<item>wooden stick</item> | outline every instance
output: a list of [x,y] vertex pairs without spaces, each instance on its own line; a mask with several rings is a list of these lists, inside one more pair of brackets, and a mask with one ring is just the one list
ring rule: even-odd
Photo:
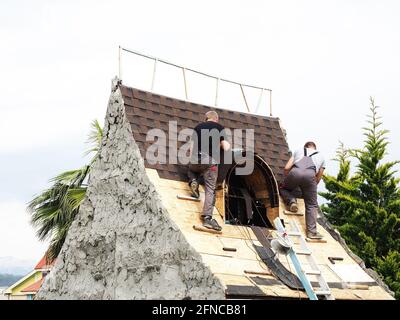
[[263,275],[271,275],[273,274],[269,271],[265,271],[265,272],[258,271],[244,270],[244,273],[248,274]]

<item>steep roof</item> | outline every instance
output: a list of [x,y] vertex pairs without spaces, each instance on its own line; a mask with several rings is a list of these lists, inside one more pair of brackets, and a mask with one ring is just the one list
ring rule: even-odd
[[[189,195],[190,191],[187,183],[165,179],[161,178],[155,169],[146,169],[148,176],[161,196],[162,202],[170,216],[190,243],[201,256],[203,260],[213,273],[224,285],[227,298],[306,299],[308,298],[304,291],[291,288],[284,284],[262,260],[261,256],[256,252],[254,246],[263,246],[259,238],[251,227],[225,224],[224,213],[216,207],[213,212],[213,216],[223,228],[221,234],[216,234],[194,230],[193,226],[201,224],[200,216],[203,203],[176,199],[176,194]],[[328,230],[325,230],[319,223],[318,227],[327,242],[318,242],[308,243],[308,247],[312,251],[315,260],[336,299],[355,300],[393,299],[374,279],[369,276],[340,243],[333,238]],[[280,201],[279,214],[290,232],[289,226],[291,221],[296,221],[304,238],[306,228],[304,215],[288,215],[284,213],[285,205]],[[278,255],[277,258],[286,270],[280,269],[279,272],[288,272],[295,273],[294,265],[286,255]],[[262,227],[260,231],[264,238],[276,237],[276,232]],[[309,265],[300,255],[299,257],[305,270],[312,270],[313,266]],[[298,198],[299,212],[305,212],[303,200]],[[343,261],[330,262],[329,257],[342,257]],[[313,276],[309,276],[311,283],[315,286],[317,279]],[[201,187],[201,198],[204,199],[204,189]],[[236,251],[227,251],[223,248],[232,248]],[[217,202],[221,195],[217,195]],[[295,242],[295,249],[299,244]]]
[[23,277],[6,289],[5,292],[7,294],[12,294],[15,289],[19,289],[19,287],[25,284],[25,282],[31,281],[36,275],[40,273],[40,271],[36,270],[33,270],[28,274]]
[[[201,224],[200,217],[203,202],[181,201],[176,198],[177,194],[190,195],[186,182],[186,167],[182,165],[164,164],[149,164],[144,155],[151,142],[146,142],[146,135],[149,130],[155,128],[162,129],[170,139],[177,139],[168,135],[168,121],[177,121],[178,131],[187,128],[194,128],[197,123],[203,121],[205,113],[210,110],[218,111],[221,124],[230,129],[254,129],[254,151],[265,160],[272,170],[277,181],[281,181],[284,166],[289,158],[289,148],[278,118],[266,117],[206,106],[172,98],[124,86],[120,86],[127,118],[131,126],[133,136],[144,159],[147,173],[159,194],[172,219],[178,226],[190,243],[201,255],[206,264],[225,286],[227,297],[307,298],[305,292],[291,289],[281,282],[261,260],[260,255],[255,251],[253,246],[263,246],[252,228],[225,224],[224,204],[218,205],[225,200],[223,192],[217,192],[217,202],[213,216],[223,227],[222,234],[218,235],[196,231],[192,225]],[[386,299],[391,298],[358,264],[340,243],[333,238],[328,231],[319,226],[319,230],[324,234],[327,243],[310,243],[309,247],[314,253],[317,264],[337,299]],[[284,215],[285,205],[280,201],[278,212],[280,218],[288,225],[290,221],[296,221],[305,237],[305,217]],[[295,269],[291,262],[280,255],[281,265],[287,270],[277,270],[284,273]],[[274,231],[263,228],[258,232],[264,237],[276,236]],[[342,261],[333,265],[328,258],[334,256],[343,257]],[[225,252],[223,247],[234,247],[236,252]],[[299,199],[299,205],[304,213],[304,202]],[[312,267],[304,264],[305,268],[312,269]],[[341,271],[343,279],[338,276]],[[317,281],[313,277],[310,281]]]
[[[191,192],[178,166],[163,165],[153,166],[143,160],[146,146],[145,137],[148,129],[157,128],[168,130],[167,124],[169,120],[178,120],[178,127],[194,127],[208,107],[196,105],[195,111],[189,103],[125,87],[118,87],[119,81],[114,79],[105,120],[104,133],[101,149],[92,169],[86,197],[74,222],[71,227],[56,264],[44,282],[36,297],[42,299],[201,299],[246,298],[308,298],[303,291],[290,288],[255,249],[266,239],[276,236],[276,231],[261,227],[261,239],[251,227],[231,224],[226,219],[224,205],[225,189],[218,189],[213,216],[223,227],[222,233],[217,234],[195,230],[194,225],[201,224],[200,217],[204,195],[203,187],[199,202],[177,199],[177,195],[187,195]],[[393,299],[390,295],[359,266],[359,262],[326,230],[319,225],[319,230],[325,237],[326,243],[310,243],[309,247],[325,279],[331,286],[333,295],[338,299]],[[288,227],[290,221],[296,221],[303,236],[305,232],[304,216],[285,215],[285,206],[279,201],[273,209]],[[271,162],[277,176],[284,163],[283,156],[274,158],[268,150],[256,146],[256,152],[262,153],[266,162]],[[241,128],[249,115],[233,112],[220,111],[225,127],[235,124],[229,117],[239,119],[236,124]],[[281,270],[294,270],[294,266],[286,255],[278,255],[274,261],[279,260]],[[277,154],[287,155],[287,146],[282,134],[274,145]],[[334,264],[328,260],[333,256],[344,258]],[[267,126],[255,125],[248,121],[247,125],[256,127],[257,132]],[[304,212],[304,202],[299,200],[299,212]],[[282,129],[275,128],[268,126],[278,136]],[[312,270],[313,266],[303,263],[304,270]],[[269,118],[253,118],[255,124]],[[263,141],[263,134],[255,133]],[[264,193],[260,197],[268,199],[268,195]]]
[[[145,158],[145,151],[152,142],[146,142],[146,135],[149,130],[155,128],[163,130],[167,135],[167,139],[177,140],[176,135],[168,135],[169,121],[177,121],[177,126],[178,132],[185,128],[193,128],[200,122],[204,121],[204,115],[207,111],[214,110],[218,112],[220,118],[220,122],[225,128],[234,129],[254,129],[254,151],[262,157],[269,165],[278,181],[282,178],[283,169],[289,157],[289,151],[286,139],[278,118],[272,117],[267,117],[211,107],[164,96],[124,86],[120,86],[124,102],[127,118],[131,125],[134,138],[139,147],[142,156],[145,160],[145,167],[157,170],[161,178],[183,181],[187,179],[185,166],[177,164],[149,164]],[[184,142],[177,142],[179,148]]]

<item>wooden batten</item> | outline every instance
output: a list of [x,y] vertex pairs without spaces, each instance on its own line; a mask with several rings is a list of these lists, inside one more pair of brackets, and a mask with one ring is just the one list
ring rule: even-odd
[[267,208],[267,217],[272,226],[274,225],[273,221],[278,217],[279,217],[279,207],[274,207],[276,208]]

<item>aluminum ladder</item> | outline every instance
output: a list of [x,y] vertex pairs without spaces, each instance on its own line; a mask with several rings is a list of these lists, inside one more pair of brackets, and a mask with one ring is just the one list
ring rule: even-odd
[[[280,219],[277,218],[273,221],[277,230],[291,244],[291,248],[289,249],[288,254],[291,259],[297,274],[300,280],[303,285],[310,300],[318,300],[318,296],[324,296],[328,300],[335,300],[335,299],[314,258],[311,251],[308,247],[306,241],[297,224],[296,221],[290,221],[291,231],[286,231]],[[306,258],[308,263],[312,269],[305,271],[298,258],[297,255],[304,255]],[[306,275],[312,275],[316,277],[319,285],[317,289],[313,288],[310,281]],[[289,237],[296,237],[300,242],[300,250],[295,250],[293,247],[293,243]]]

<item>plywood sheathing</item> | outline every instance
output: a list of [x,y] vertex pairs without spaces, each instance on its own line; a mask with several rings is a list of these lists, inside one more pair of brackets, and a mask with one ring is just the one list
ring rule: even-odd
[[[176,194],[189,195],[190,191],[188,185],[184,182],[161,179],[155,169],[145,169],[156,187],[166,208],[172,218],[182,231],[188,241],[200,254],[205,264],[209,266],[211,271],[219,278],[225,287],[234,286],[237,295],[243,285],[243,296],[250,292],[248,286],[254,286],[258,290],[251,291],[257,293],[255,297],[261,298],[258,289],[264,293],[264,297],[278,298],[307,299],[305,292],[290,289],[274,277],[266,275],[249,275],[243,271],[248,270],[259,272],[268,272],[268,268],[260,259],[253,248],[253,244],[261,245],[250,228],[225,224],[218,210],[214,209],[213,217],[218,221],[223,228],[221,235],[212,234],[193,230],[193,224],[201,223],[200,216],[203,203],[176,199]],[[329,262],[328,256],[341,256],[344,260],[336,263],[357,264],[347,253],[341,245],[320,225],[318,230],[324,235],[327,243],[307,243],[312,252],[327,282],[338,283],[340,280],[328,266]],[[333,287],[332,291],[336,299],[392,299],[381,287],[375,285],[366,290],[338,289]],[[289,216],[283,214],[284,207],[281,202],[280,209],[280,216],[289,227],[289,221],[296,220],[302,232],[305,232],[305,223],[304,216]],[[294,267],[289,259],[284,256],[279,256],[279,261],[294,273]],[[304,200],[298,199],[299,211],[304,210]],[[223,247],[237,248],[236,252],[223,251]],[[303,262],[306,270],[311,268],[306,263],[304,256],[299,256]],[[254,281],[255,277],[266,281]],[[316,281],[311,275],[310,280]]]

